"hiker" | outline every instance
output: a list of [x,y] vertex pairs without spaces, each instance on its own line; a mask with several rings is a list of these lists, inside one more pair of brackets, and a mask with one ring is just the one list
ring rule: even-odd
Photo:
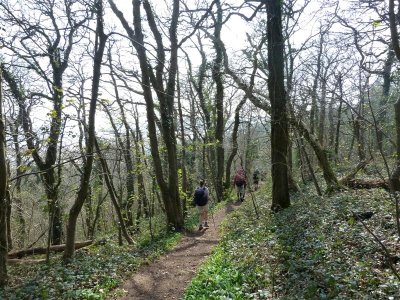
[[257,190],[259,186],[259,181],[260,173],[258,169],[254,169],[256,170],[253,173],[253,178],[254,190]]
[[208,208],[209,194],[204,180],[200,180],[199,185],[196,189],[194,193],[193,200],[194,204],[197,206],[199,214],[199,226],[198,230],[202,230],[204,228],[208,228]]
[[245,171],[242,169],[238,169],[234,177],[233,183],[236,188],[237,194],[237,199],[243,202],[244,201],[246,184],[246,180]]

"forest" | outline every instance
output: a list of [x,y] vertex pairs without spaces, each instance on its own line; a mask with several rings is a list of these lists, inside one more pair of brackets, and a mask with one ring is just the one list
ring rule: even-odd
[[[195,299],[400,299],[400,4],[399,0],[134,0],[0,0],[0,299],[126,299]],[[171,287],[166,295],[161,283],[155,285],[152,296],[132,296],[132,275],[148,276],[153,263],[172,262],[162,273],[172,275],[165,285]],[[209,214],[210,229],[200,233],[197,229],[199,216],[192,197],[200,180],[206,180],[210,195]],[[237,169],[243,169],[247,177],[246,196],[243,203],[238,202],[232,181]],[[253,172],[260,172],[260,187],[253,184]],[[176,278],[187,269],[191,272],[185,280]],[[208,251],[199,256],[194,252],[203,247]]]

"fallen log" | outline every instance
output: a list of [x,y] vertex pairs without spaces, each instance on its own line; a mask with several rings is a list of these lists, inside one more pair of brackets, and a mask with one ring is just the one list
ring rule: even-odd
[[372,158],[369,158],[358,163],[358,165],[347,175],[339,180],[340,184],[345,185],[347,185],[348,182],[355,179],[356,174],[360,171],[364,169],[368,165]]
[[11,265],[18,264],[36,264],[43,263],[47,260],[45,259],[9,259],[8,258],[7,263]]
[[[19,259],[25,256],[31,255],[42,254],[46,254],[47,252],[47,247],[33,247],[35,248],[24,249],[16,251],[9,252],[8,255],[8,259],[13,259],[17,258]],[[65,248],[65,244],[60,244],[62,245],[53,245],[49,247],[50,252],[60,252],[64,250]],[[79,249],[92,244],[94,240],[89,240],[87,241],[79,242],[75,243],[75,249]]]
[[388,191],[389,191],[389,185],[388,181],[381,179],[351,179],[341,183],[343,185],[352,189],[365,189],[382,188]]

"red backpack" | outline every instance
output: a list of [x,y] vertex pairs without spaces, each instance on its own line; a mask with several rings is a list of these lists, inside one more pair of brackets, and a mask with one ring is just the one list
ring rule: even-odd
[[245,184],[246,182],[244,173],[241,173],[237,172],[234,178],[234,184],[238,186],[241,186]]

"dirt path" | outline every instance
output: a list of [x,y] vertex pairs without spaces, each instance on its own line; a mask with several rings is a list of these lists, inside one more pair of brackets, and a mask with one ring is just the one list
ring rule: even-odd
[[208,256],[211,252],[213,248],[218,242],[220,238],[218,229],[221,222],[227,214],[235,209],[240,204],[231,204],[214,213],[214,224],[210,215],[209,220],[210,228],[204,232],[199,232],[187,233],[182,239],[176,247],[156,261],[148,265],[143,266],[135,273],[131,279],[127,280],[121,288],[128,292],[120,299],[154,300],[164,299],[180,299],[183,295],[185,288],[196,273],[202,263]]

